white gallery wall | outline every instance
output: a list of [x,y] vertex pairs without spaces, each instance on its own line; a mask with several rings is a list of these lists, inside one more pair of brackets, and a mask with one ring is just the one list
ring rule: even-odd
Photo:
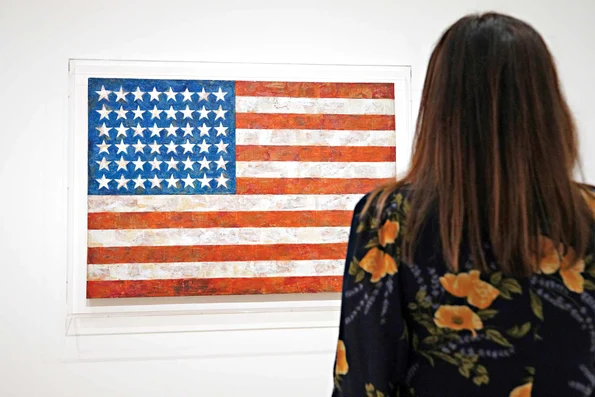
[[441,31],[461,15],[475,11],[496,10],[511,13],[532,22],[548,41],[559,65],[562,82],[579,124],[586,180],[595,184],[595,23],[595,0],[542,1],[538,0],[316,0],[288,1],[284,0],[52,1],[0,0],[0,297],[0,396],[68,397],[123,396],[327,396],[330,392],[336,328],[328,328],[194,333],[97,336],[77,347],[106,353],[93,359],[74,359],[65,352],[64,322],[66,293],[68,74],[68,59],[161,60],[188,61],[411,65],[414,109],[419,97],[428,56]]

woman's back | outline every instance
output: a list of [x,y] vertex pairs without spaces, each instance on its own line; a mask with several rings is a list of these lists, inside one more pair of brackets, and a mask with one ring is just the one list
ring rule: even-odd
[[410,210],[407,189],[400,188],[388,196],[380,221],[368,214],[360,218],[365,199],[357,206],[352,227],[344,285],[340,332],[335,371],[335,396],[513,396],[592,396],[595,388],[595,265],[591,243],[587,255],[574,266],[568,267],[573,251],[569,248],[556,249],[550,240],[542,237],[543,255],[535,258],[539,271],[532,276],[516,278],[504,275],[493,258],[488,243],[483,247],[490,270],[480,276],[464,244],[461,248],[459,273],[449,272],[440,251],[435,219],[430,219],[420,235],[415,257],[411,262],[401,259],[401,241],[407,230],[407,215]]

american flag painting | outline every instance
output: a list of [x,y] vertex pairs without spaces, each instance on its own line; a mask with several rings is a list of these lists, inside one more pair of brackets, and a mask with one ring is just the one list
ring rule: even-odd
[[88,193],[87,298],[268,294],[333,292],[340,291],[350,223],[354,206],[361,197],[388,178],[394,178],[396,169],[394,84],[390,83],[350,83],[178,80],[90,78],[88,82]]

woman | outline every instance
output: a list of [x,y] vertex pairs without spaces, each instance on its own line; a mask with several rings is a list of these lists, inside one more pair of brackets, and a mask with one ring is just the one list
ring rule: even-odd
[[593,199],[589,190],[571,180],[578,155],[576,132],[568,107],[561,93],[554,63],[542,38],[530,25],[511,17],[492,13],[463,17],[445,32],[431,56],[422,98],[411,167],[407,175],[395,185],[372,192],[357,205],[351,229],[344,280],[339,340],[334,375],[334,396],[492,396],[591,396],[595,387],[595,262],[593,258]]

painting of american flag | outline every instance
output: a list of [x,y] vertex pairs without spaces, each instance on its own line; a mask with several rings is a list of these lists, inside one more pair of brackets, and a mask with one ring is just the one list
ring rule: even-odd
[[106,298],[340,292],[350,223],[354,206],[361,196],[396,174],[394,83],[348,83],[210,80],[178,80],[117,78],[88,78],[87,299]]

